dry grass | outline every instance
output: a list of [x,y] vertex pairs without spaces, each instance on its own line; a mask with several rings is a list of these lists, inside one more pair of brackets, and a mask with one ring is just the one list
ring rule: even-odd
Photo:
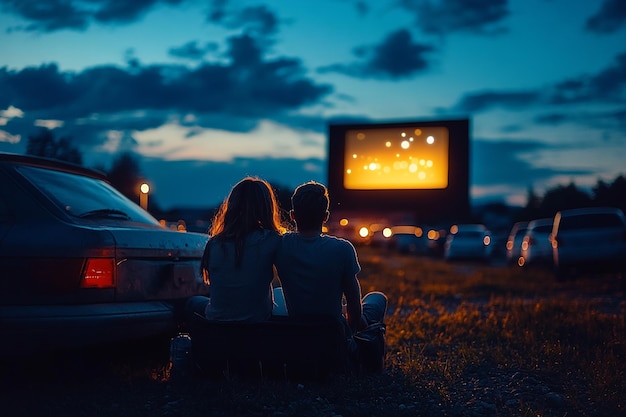
[[547,271],[526,271],[516,268],[460,263],[449,264],[439,260],[394,254],[368,247],[358,247],[362,268],[361,280],[363,291],[380,290],[388,294],[386,373],[382,375],[359,377],[341,376],[322,383],[284,380],[240,380],[235,377],[220,381],[191,378],[174,382],[168,371],[166,345],[143,345],[139,351],[124,350],[123,355],[102,350],[27,364],[15,364],[2,368],[2,401],[9,415],[105,416],[110,415],[145,416],[166,415],[275,416],[413,416],[417,415],[482,416],[604,416],[626,415],[626,394],[624,390],[626,367],[626,299],[615,277],[584,277],[574,282],[556,283]]
[[[499,415],[516,415],[524,409],[532,415],[617,415],[625,413],[626,395],[624,391],[626,340],[626,302],[617,277],[611,276],[583,277],[574,282],[557,283],[547,270],[528,271],[515,267],[493,267],[475,264],[450,264],[425,258],[395,257],[393,262],[367,248],[361,248],[364,290],[381,289],[389,295],[392,304],[387,318],[388,372],[407,377],[416,385],[426,386],[439,394],[444,403],[451,405],[460,397],[468,397],[468,379],[500,375],[507,384],[514,375],[532,376],[541,391],[556,392],[563,400],[563,407],[554,410],[528,393],[529,401],[508,402],[522,406],[514,410],[500,410]],[[498,407],[497,398],[492,398],[493,403]]]

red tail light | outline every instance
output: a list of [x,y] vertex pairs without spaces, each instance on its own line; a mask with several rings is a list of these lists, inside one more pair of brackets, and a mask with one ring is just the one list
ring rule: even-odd
[[87,261],[81,284],[81,288],[107,288],[115,286],[115,262],[114,258],[89,258]]

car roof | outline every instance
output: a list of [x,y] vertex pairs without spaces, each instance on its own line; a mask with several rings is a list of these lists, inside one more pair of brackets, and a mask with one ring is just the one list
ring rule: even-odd
[[567,216],[572,216],[588,214],[596,214],[601,213],[599,214],[610,213],[616,213],[622,215],[624,214],[621,209],[614,207],[587,207],[585,208],[581,208],[562,210],[557,213],[562,217]]
[[8,162],[9,163],[21,165],[26,165],[50,169],[87,176],[109,182],[108,181],[107,175],[100,171],[82,166],[77,164],[50,158],[29,155],[25,155],[12,153],[0,152],[0,163]]
[[530,229],[539,226],[545,225],[549,225],[553,224],[553,220],[554,220],[551,216],[550,218],[546,218],[538,219],[533,220],[528,223],[528,229]]

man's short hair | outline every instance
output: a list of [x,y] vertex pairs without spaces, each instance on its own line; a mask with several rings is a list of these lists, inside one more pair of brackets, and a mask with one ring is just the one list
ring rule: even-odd
[[299,230],[310,230],[320,227],[326,219],[329,208],[329,197],[327,188],[322,184],[314,181],[310,181],[299,186],[295,189],[291,199],[295,218]]

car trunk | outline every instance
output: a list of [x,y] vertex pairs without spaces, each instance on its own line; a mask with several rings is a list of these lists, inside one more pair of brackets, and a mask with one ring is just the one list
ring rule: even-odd
[[[90,227],[34,221],[29,224],[15,224],[5,235],[6,240],[13,243],[9,246],[0,244],[0,265],[3,275],[0,279],[0,302],[4,305],[24,305],[79,304],[181,299],[192,295],[209,293],[200,273],[200,261],[208,236],[203,234],[175,232],[151,225],[135,225],[131,228],[114,225]],[[90,263],[108,261],[111,270],[108,275],[109,284],[85,285]]]
[[200,261],[208,236],[194,233],[175,233],[165,230],[150,230],[140,233],[135,230],[120,228],[109,230],[115,240],[116,276],[116,285],[115,300],[120,301],[159,300],[177,299],[200,294],[207,294],[207,288],[203,281],[200,271]]

